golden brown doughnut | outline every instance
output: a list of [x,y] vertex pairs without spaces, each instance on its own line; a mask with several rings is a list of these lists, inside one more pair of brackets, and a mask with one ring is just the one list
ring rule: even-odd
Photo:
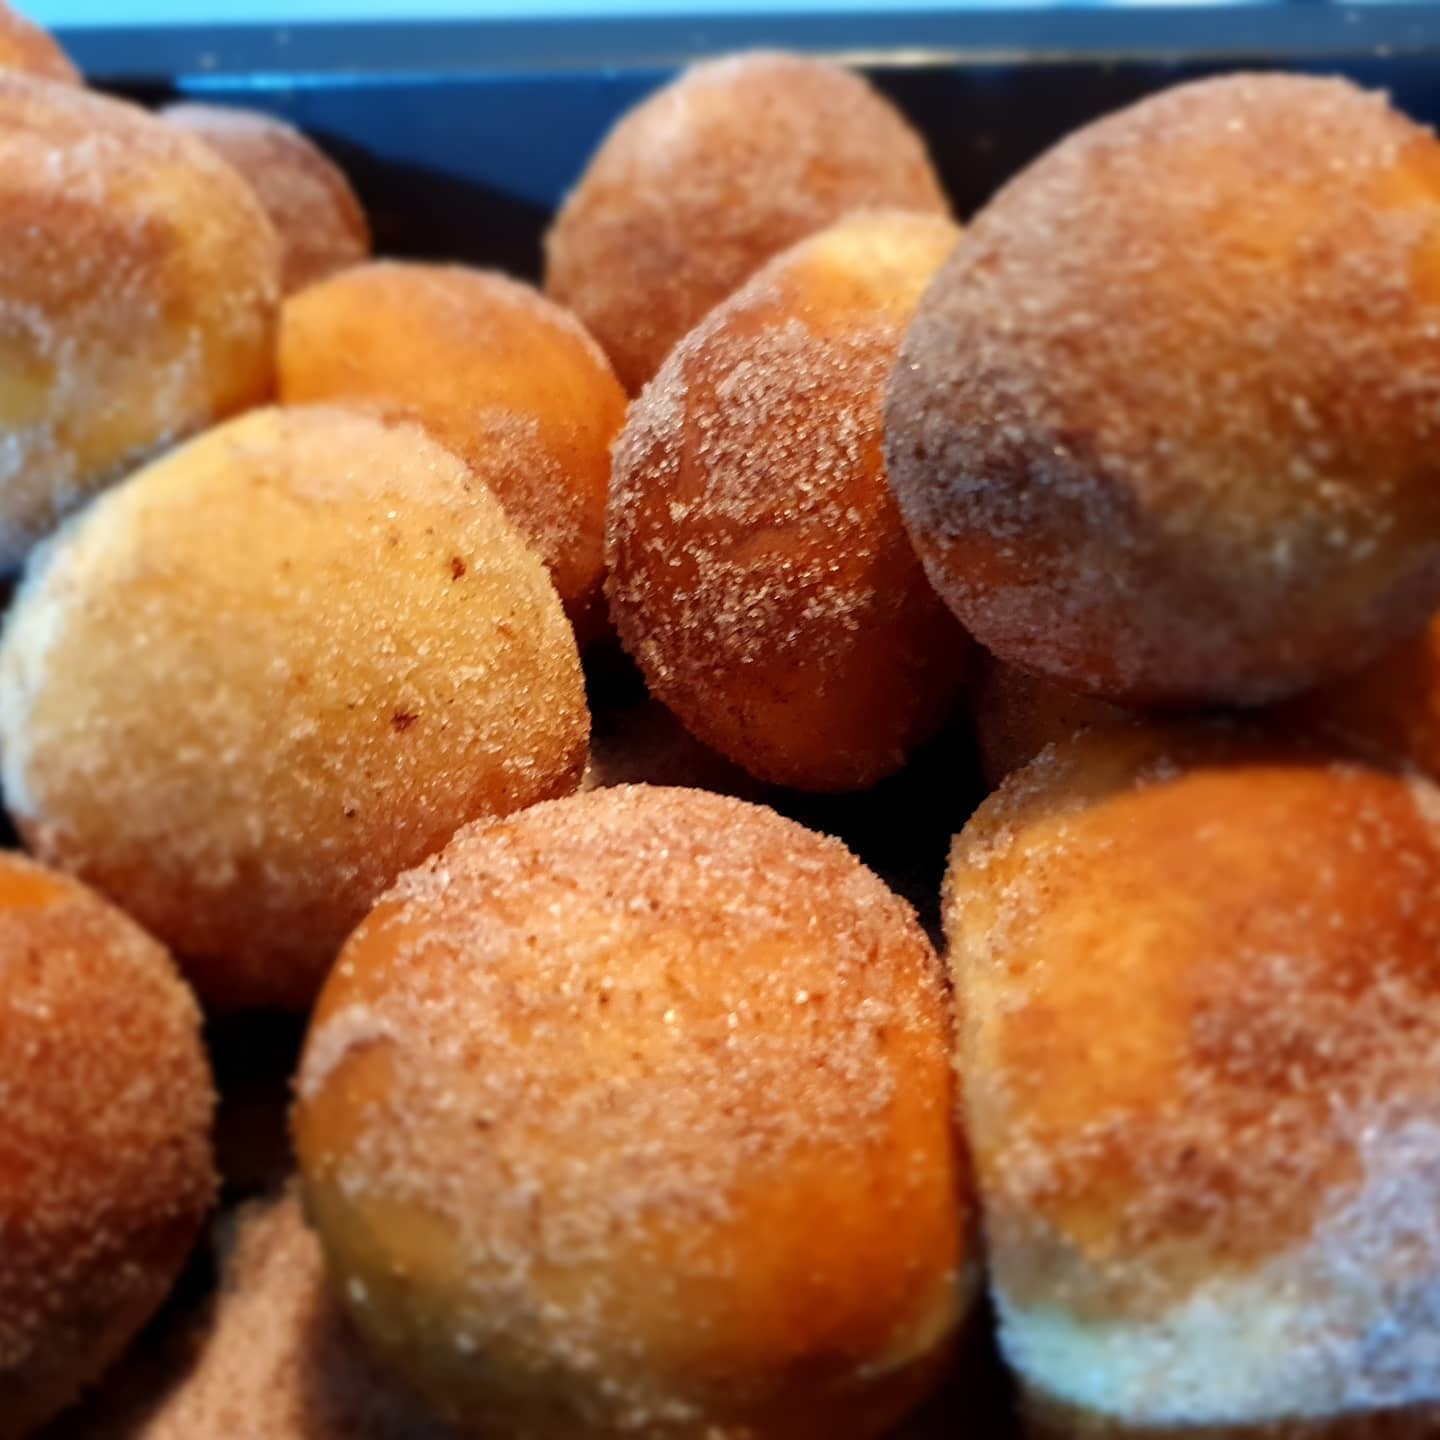
[[1420,624],[1440,600],[1440,150],[1434,135],[1344,80],[1241,74],[1182,85],[1078,131],[1024,171],[983,210],[919,307],[889,389],[887,448],[891,482],[933,582],[974,635],[1002,660],[1111,701],[1197,705],[1266,703],[1361,666]]
[[450,266],[386,262],[357,267],[290,299],[284,307],[279,357],[280,393],[286,403],[326,402],[370,408],[386,417],[414,420],[462,458],[499,498],[509,517],[545,561],[583,643],[604,628],[601,600],[605,504],[610,474],[610,445],[624,418],[625,399],[603,355],[576,319],[526,285],[497,273]]
[[163,1300],[180,1269],[215,1190],[209,1135],[215,1097],[199,1033],[199,1009],[160,945],[86,888],[10,852],[0,852],[0,1438],[28,1435],[71,1402],[112,1362]]
[[624,116],[607,137],[563,205],[546,240],[546,291],[577,313],[605,350],[626,389],[633,395],[657,370],[672,346],[771,257],[854,209],[891,207],[946,215],[948,207],[922,141],[899,112],[859,75],[819,59],[780,53],[754,52],[697,64]]
[[204,144],[132,106],[84,90],[0,73],[0,570],[11,570],[61,515],[167,443],[266,398],[272,382],[280,255],[274,230],[248,186]]
[[276,229],[283,248],[282,287],[287,295],[368,259],[372,243],[367,218],[344,172],[312,141],[290,124],[264,112],[184,102],[163,110],[163,119],[208,143],[250,183]]
[[98,500],[31,564],[0,643],[0,766],[8,809],[36,853],[90,881],[171,944],[208,1004],[306,1007],[344,937],[398,873],[441,847],[459,824],[574,790],[584,768],[588,717],[575,641],[542,566],[462,462],[413,426],[389,426],[350,411],[320,409],[260,410],[189,443]]
[[83,78],[53,36],[10,6],[5,0],[0,0],[0,72],[14,71],[52,82],[79,86],[83,84]]
[[631,410],[616,450],[607,532],[610,610],[622,640],[654,692],[703,741],[766,781],[813,790],[863,789],[900,768],[909,752],[940,729],[963,683],[973,647],[925,579],[886,484],[881,442],[884,386],[905,326],[928,279],[953,247],[959,231],[939,216],[889,211],[853,215],[777,257],[681,341]]
[[297,1198],[288,1194],[276,1202],[252,1205],[242,1212],[209,1329],[193,1366],[172,1388],[129,1440],[453,1440],[454,1432],[426,1412],[424,1405],[381,1375],[352,1334],[327,1287],[319,1244],[305,1225]]
[[962,1025],[959,1055],[1003,1350],[1029,1397],[1033,1435],[1300,1440],[1434,1435],[1440,1425],[1440,1230],[1435,1220],[1440,1154],[1440,792],[1433,785],[1231,730],[1183,731],[1130,727],[1089,732],[1043,754],[986,801],[955,841],[944,911]]
[[625,786],[540,805],[498,824],[469,826],[433,861],[404,877],[348,942],[317,1007],[298,1080],[295,1131],[307,1205],[347,1312],[374,1350],[451,1414],[482,1432],[555,1440],[644,1435],[649,1440],[859,1440],[879,1436],[935,1384],[972,1291],[963,1176],[953,1126],[946,1001],[934,955],[910,910],[841,846],[757,806],[699,791]]

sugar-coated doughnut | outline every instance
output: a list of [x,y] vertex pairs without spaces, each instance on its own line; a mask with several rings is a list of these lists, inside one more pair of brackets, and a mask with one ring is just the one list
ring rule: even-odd
[[215,1097],[199,1033],[199,1010],[163,948],[115,909],[77,883],[10,852],[0,852],[0,1438],[25,1437],[70,1403],[112,1362],[161,1302],[180,1269],[215,1190],[209,1131]]
[[53,82],[75,85],[83,84],[80,73],[54,38],[45,30],[18,12],[4,0],[0,0],[0,71],[15,71]]
[[939,216],[889,211],[853,215],[785,252],[712,312],[674,350],[631,410],[616,449],[607,536],[611,615],[651,689],[699,738],[766,781],[815,790],[860,789],[899,769],[909,751],[940,729],[961,687],[973,647],[925,578],[886,483],[882,449],[883,389],[906,325],[923,288],[959,238],[957,227]]
[[642,1435],[652,1440],[857,1440],[879,1436],[937,1382],[971,1290],[966,1201],[953,1125],[946,1000],[934,954],[909,909],[841,846],[757,806],[695,790],[621,786],[548,803],[491,826],[468,826],[433,861],[403,877],[349,941],[320,998],[298,1078],[295,1131],[306,1200],[347,1313],[380,1356],[456,1419],[483,1432],[555,1440]]
[[886,424],[890,479],[933,582],[979,641],[1005,661],[1109,700],[1169,704],[1262,704],[1360,666],[1420,625],[1440,598],[1440,147],[1433,134],[1344,80],[1243,74],[1182,85],[1078,131],[1028,168],[984,209],[918,309],[891,384]]
[[1138,726],[1087,732],[1011,776],[956,839],[944,910],[961,1023],[959,1054],[971,1151],[977,1170],[1002,1347],[1025,1392],[1034,1435],[1055,1436],[1391,1440],[1440,1434],[1440,1231],[1435,1214],[1440,1148],[1440,788],[1233,730],[1182,732]]
[[415,420],[464,459],[498,497],[512,521],[544,559],[583,643],[603,627],[602,580],[605,506],[610,474],[610,445],[624,418],[626,400],[603,354],[575,318],[528,286],[495,272],[448,266],[387,262],[358,267],[289,299],[284,308],[279,355],[280,394],[285,403],[324,402],[366,406],[387,417]]
[[574,790],[584,768],[588,717],[575,641],[543,567],[465,465],[414,426],[392,426],[342,409],[259,410],[181,447],[97,501],[32,562],[0,642],[0,772],[10,813],[37,854],[93,883],[169,943],[209,1004],[305,1007],[343,939],[393,877],[441,847],[458,825]]
[[369,224],[347,176],[316,144],[291,125],[265,112],[184,102],[164,109],[163,119],[208,143],[250,183],[276,230],[283,248],[282,284],[287,295],[367,259],[371,249]]
[[949,210],[921,139],[902,116],[860,76],[823,60],[781,53],[755,52],[697,64],[624,116],[605,140],[561,209],[546,241],[546,289],[557,301],[575,310],[606,351],[621,381],[633,395],[656,371],[670,349],[713,307],[780,251],[855,209],[889,207],[946,214]]
[[1094,698],[1069,691],[1045,679],[1033,676],[986,655],[980,661],[971,695],[974,729],[983,777],[992,789],[1013,771],[1028,763],[1049,745],[1067,740],[1083,729],[1134,722],[1136,713]]
[[274,325],[279,296],[280,243],[249,186],[207,146],[133,106],[85,91],[13,74],[0,74],[0,571],[13,569],[58,517],[164,444],[266,398],[273,381]]
[[288,1194],[276,1201],[255,1204],[242,1211],[209,1328],[195,1361],[133,1433],[129,1440],[453,1440],[454,1432],[379,1372],[351,1331],[327,1286],[319,1244],[304,1223],[298,1199]]

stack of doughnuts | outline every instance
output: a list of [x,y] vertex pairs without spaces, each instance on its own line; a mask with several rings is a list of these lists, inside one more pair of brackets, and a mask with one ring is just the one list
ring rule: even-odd
[[958,225],[919,133],[866,79],[826,60],[763,52],[701,62],[621,118],[554,217],[540,286],[470,263],[378,256],[360,195],[330,156],[278,117],[184,103],[157,114],[92,92],[46,34],[0,8],[0,556],[17,581],[0,634],[0,787],[18,848],[0,851],[0,1440],[1012,1440],[1421,1440],[1440,1431],[1440,143],[1387,102],[1340,79],[1238,74],[1171,88],[1069,136]]

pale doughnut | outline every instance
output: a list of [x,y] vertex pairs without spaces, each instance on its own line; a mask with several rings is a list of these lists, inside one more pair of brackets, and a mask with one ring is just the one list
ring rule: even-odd
[[1003,1349],[1026,1394],[1033,1435],[1058,1436],[1372,1440],[1430,1436],[1440,1427],[1440,1232],[1434,1203],[1440,1184],[1440,793],[1432,784],[1236,732],[1122,727],[1090,732],[1045,752],[986,801],[957,838],[947,882],[946,925],[962,1023],[959,1058]]
[[477,1431],[552,1440],[633,1435],[653,1440],[854,1440],[880,1436],[937,1382],[972,1290],[962,1169],[954,1134],[945,999],[933,953],[909,910],[841,846],[759,807],[698,791],[637,786],[594,791],[463,832],[429,864],[403,878],[352,937],[320,999],[299,1076],[295,1128],[307,1204],[348,1314],[385,1361]]
[[98,500],[32,562],[0,642],[0,767],[7,806],[28,843],[44,858],[89,880],[168,942],[209,1004],[306,1007],[344,937],[396,875],[442,846],[459,824],[574,790],[584,769],[588,716],[575,641],[545,571],[465,464],[413,426],[390,426],[352,412],[320,408],[258,411],[189,443]]
[[63,514],[168,443],[267,398],[272,385],[280,258],[278,238],[250,188],[209,147],[133,106],[82,89],[0,73],[0,571],[10,571]]

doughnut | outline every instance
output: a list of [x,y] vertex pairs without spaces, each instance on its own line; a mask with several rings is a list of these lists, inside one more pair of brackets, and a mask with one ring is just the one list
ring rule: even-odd
[[215,1191],[209,1134],[214,1101],[195,1002],[161,945],[88,889],[13,852],[0,852],[0,1274],[0,1437],[11,1440],[30,1434],[69,1404],[110,1365],[163,1300],[179,1272]]
[[465,465],[414,426],[388,426],[359,414],[319,407],[252,412],[183,446],[99,499],[32,560],[0,641],[0,772],[7,806],[26,842],[40,857],[91,882],[169,944],[208,1005],[223,1008],[306,1008],[344,938],[399,872],[442,847],[459,824],[573,791],[585,766],[588,715],[574,639],[544,569]]
[[983,779],[992,790],[1009,774],[1027,764],[1051,744],[1066,741],[1083,729],[1132,723],[1137,713],[1068,690],[984,655],[977,669],[972,698],[974,728]]
[[62,515],[160,448],[212,422],[265,400],[273,381],[280,256],[277,236],[249,187],[208,147],[129,104],[19,75],[0,74],[0,572],[11,571]]
[[184,102],[163,110],[163,119],[209,144],[250,183],[279,235],[283,252],[282,284],[286,295],[367,260],[372,246],[367,218],[345,174],[318,146],[293,126],[265,112]]
[[327,1288],[319,1244],[305,1225],[298,1200],[290,1193],[275,1201],[247,1206],[240,1214],[236,1236],[209,1327],[193,1366],[171,1388],[128,1440],[455,1440],[455,1433],[377,1371],[355,1339]]
[[937,959],[909,909],[841,846],[757,806],[695,790],[623,785],[541,805],[502,822],[466,827],[439,856],[402,878],[349,940],[320,997],[298,1075],[294,1130],[307,1207],[345,1310],[373,1351],[460,1425],[536,1440],[640,1435],[665,1440],[872,1440],[937,1385],[973,1287],[965,1193],[954,1129],[947,1012]]
[[1022,172],[979,215],[917,309],[889,387],[886,442],[890,481],[932,582],[975,637],[1003,661],[1110,702],[1200,706],[1265,704],[1360,667],[1422,624],[1440,597],[1440,145],[1430,133],[1343,79],[1241,74],[1182,85],[1080,130]]
[[779,53],[754,52],[697,64],[625,115],[606,138],[560,210],[546,239],[545,288],[555,300],[575,311],[604,348],[625,388],[633,395],[655,374],[672,346],[771,257],[852,210],[889,207],[948,215],[948,205],[921,139],[896,109],[857,74],[819,59]]
[[1440,1233],[1433,1218],[1440,1181],[1440,791],[1431,783],[1238,730],[1134,726],[1093,731],[1045,752],[987,799],[957,838],[947,878],[945,920],[961,1027],[958,1054],[1002,1348],[1021,1385],[1033,1436],[1390,1440],[1440,1434]]
[[938,215],[868,211],[851,216],[777,257],[684,338],[631,409],[616,449],[607,530],[610,611],[622,641],[655,693],[697,737],[765,781],[811,790],[860,790],[900,768],[908,752],[940,729],[964,682],[971,646],[924,576],[886,484],[881,443],[884,386],[905,326],[928,280],[956,243],[958,229]]
[[367,407],[387,418],[414,420],[462,458],[498,497],[510,518],[544,560],[583,642],[604,631],[602,595],[604,512],[610,474],[610,445],[624,418],[626,400],[602,353],[574,318],[529,287],[498,273],[448,266],[387,262],[357,267],[290,299],[284,306],[278,359],[280,396],[286,404],[321,402]]
[[0,0],[0,72],[20,72],[48,81],[79,86],[84,83],[80,73],[54,38],[46,31]]

